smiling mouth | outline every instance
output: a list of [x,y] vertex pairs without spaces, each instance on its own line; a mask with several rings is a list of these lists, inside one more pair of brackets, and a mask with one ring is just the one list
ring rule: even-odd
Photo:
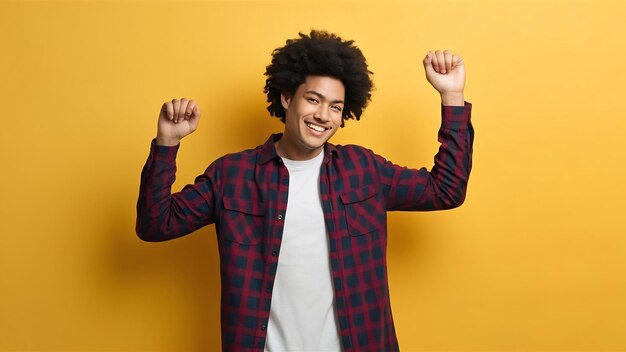
[[329,129],[321,126],[306,122],[306,126],[315,131],[319,132],[323,132]]

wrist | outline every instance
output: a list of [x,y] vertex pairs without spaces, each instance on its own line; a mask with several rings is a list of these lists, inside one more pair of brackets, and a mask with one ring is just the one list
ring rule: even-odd
[[156,144],[160,146],[168,146],[170,147],[178,145],[180,143],[180,139],[171,137],[167,137],[157,136],[156,139]]
[[462,92],[450,92],[446,93],[441,93],[441,99],[442,105],[447,106],[464,106],[465,102],[464,97],[464,93]]

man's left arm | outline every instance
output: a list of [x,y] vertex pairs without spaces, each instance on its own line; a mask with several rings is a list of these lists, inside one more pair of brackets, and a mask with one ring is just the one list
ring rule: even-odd
[[441,143],[438,153],[435,155],[433,168],[429,171],[425,168],[413,169],[398,166],[378,156],[376,158],[383,184],[383,193],[387,210],[437,210],[455,208],[464,202],[472,161],[472,149],[474,133],[471,123],[471,104],[464,101],[465,68],[462,58],[446,50],[430,52],[423,60],[427,80],[441,95],[441,109],[442,121],[437,140]]

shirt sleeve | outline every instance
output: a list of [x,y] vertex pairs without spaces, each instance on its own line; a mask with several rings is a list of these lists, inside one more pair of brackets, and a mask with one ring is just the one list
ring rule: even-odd
[[474,132],[471,122],[471,103],[465,102],[464,106],[441,106],[442,123],[438,133],[439,149],[434,158],[434,165],[429,172],[426,168],[414,169],[398,166],[377,155],[375,156],[382,180],[384,198],[387,210],[420,210],[424,211],[449,209],[460,206],[465,200],[467,186],[472,164],[472,152]]
[[179,146],[170,147],[157,145],[156,140],[152,140],[149,156],[142,170],[140,188],[137,206],[136,233],[142,240],[154,242],[170,240],[190,233],[201,227],[214,222],[214,198],[214,172],[216,168],[215,162],[201,175],[196,178],[194,184],[186,185],[180,192],[171,194],[171,187],[175,180],[176,165],[175,161]]

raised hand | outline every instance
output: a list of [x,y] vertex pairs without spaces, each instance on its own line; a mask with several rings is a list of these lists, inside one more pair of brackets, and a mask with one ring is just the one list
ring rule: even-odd
[[156,143],[160,145],[173,146],[178,144],[181,139],[195,131],[198,126],[201,112],[194,100],[183,98],[181,99],[174,99],[163,104],[160,111],[158,122],[158,127]]
[[463,95],[465,82],[465,68],[463,60],[459,55],[454,54],[447,50],[442,51],[439,50],[435,51],[430,51],[423,60],[427,81],[441,94],[444,105],[464,105]]

